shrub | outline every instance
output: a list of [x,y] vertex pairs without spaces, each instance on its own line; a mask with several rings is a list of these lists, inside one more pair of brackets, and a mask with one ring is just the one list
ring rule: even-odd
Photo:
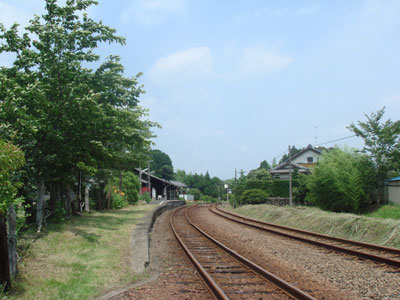
[[123,175],[123,180],[122,189],[125,194],[126,197],[128,202],[132,204],[136,203],[139,199],[140,182],[138,177],[131,172],[124,172]]
[[371,202],[375,184],[374,179],[374,166],[370,159],[366,156],[347,149],[343,150],[335,147],[333,150],[323,153],[318,164],[313,170],[307,181],[307,188],[310,190],[306,197],[306,201],[315,204],[324,210],[328,210],[336,212],[344,212],[359,213],[367,208]]
[[148,203],[152,200],[150,196],[149,192],[143,192],[145,193],[141,193],[139,196],[139,200],[144,201],[147,203]]
[[262,190],[258,189],[251,189],[243,192],[242,196],[240,198],[240,203],[241,205],[248,204],[261,204],[266,202],[268,198],[268,194]]
[[0,211],[6,214],[9,206],[11,203],[13,205],[17,216],[17,232],[25,223],[26,214],[23,197],[17,197],[17,189],[21,187],[21,183],[15,181],[14,172],[25,164],[25,160],[23,152],[16,146],[10,143],[0,139]]
[[127,197],[122,194],[117,192],[112,195],[112,201],[111,208],[114,209],[120,209],[126,206],[128,203]]

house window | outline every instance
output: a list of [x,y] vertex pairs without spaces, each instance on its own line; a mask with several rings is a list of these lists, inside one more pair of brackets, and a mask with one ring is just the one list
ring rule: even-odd
[[313,157],[307,157],[307,162],[309,163],[313,163]]

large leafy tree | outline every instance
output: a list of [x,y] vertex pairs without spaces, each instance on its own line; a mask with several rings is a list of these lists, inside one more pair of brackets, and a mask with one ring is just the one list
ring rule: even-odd
[[172,162],[168,154],[165,153],[160,150],[156,149],[154,149],[150,151],[150,170],[157,176],[167,180],[171,180],[173,177],[174,172],[173,171],[173,167]]
[[365,116],[367,120],[364,122],[358,121],[358,125],[351,124],[348,128],[364,140],[364,145],[363,152],[368,153],[372,159],[376,168],[376,185],[378,188],[378,201],[381,202],[382,192],[381,192],[384,180],[387,179],[388,173],[391,171],[399,171],[400,167],[400,121],[396,121],[394,122],[389,119],[385,121],[382,120],[385,112],[385,107],[376,112]]
[[[56,0],[45,0],[46,12],[43,16],[35,16],[25,29],[26,33],[19,35],[17,23],[8,29],[0,24],[0,52],[10,52],[15,54],[16,58],[11,68],[1,67],[0,72],[0,133],[7,139],[20,146],[26,154],[28,174],[39,183],[39,191],[43,189],[45,184],[59,195],[61,190],[74,185],[76,174],[82,171],[94,174],[106,169],[111,170],[115,169],[120,170],[129,162],[136,163],[149,148],[151,135],[150,128],[156,124],[143,119],[147,114],[138,104],[138,98],[143,91],[138,85],[137,77],[127,78],[123,76],[123,68],[117,56],[111,56],[94,71],[88,67],[91,63],[98,62],[101,58],[94,52],[101,42],[125,44],[125,39],[115,34],[115,30],[88,17],[84,10],[98,2],[91,0],[67,0],[64,6],[58,4]],[[41,211],[41,202],[39,198],[38,206]]]

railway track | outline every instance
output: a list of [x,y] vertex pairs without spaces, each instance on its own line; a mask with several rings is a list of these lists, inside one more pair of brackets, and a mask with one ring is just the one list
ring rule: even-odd
[[296,299],[311,300],[315,298],[293,286],[235,252],[214,239],[190,221],[188,212],[196,207],[183,207],[175,211],[170,218],[170,225],[178,241],[211,292],[216,299]]
[[393,267],[400,268],[400,249],[391,248],[377,245],[348,240],[320,234],[297,229],[260,221],[245,217],[239,215],[222,209],[216,206],[209,207],[210,211],[231,221],[235,222],[281,236],[328,249],[337,252],[344,253],[349,255],[387,265]]

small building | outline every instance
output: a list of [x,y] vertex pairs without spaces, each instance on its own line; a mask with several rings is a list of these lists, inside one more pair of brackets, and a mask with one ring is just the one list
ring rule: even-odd
[[141,187],[149,187],[151,191],[151,198],[153,199],[172,200],[177,199],[182,190],[186,185],[180,182],[176,181],[169,181],[158,177],[154,175],[150,172],[150,173],[139,168],[134,168],[133,171],[138,175],[141,182]]
[[[310,145],[309,144],[306,148],[297,153],[291,157],[291,162],[292,172],[296,170],[298,173],[307,174],[311,173],[311,169],[315,166],[319,159],[321,155],[321,151],[315,148]],[[287,180],[289,179],[289,160],[285,160],[285,161],[270,170],[270,173],[273,178],[277,178]]]
[[386,181],[387,190],[388,194],[388,198],[389,202],[397,204],[400,204],[400,176],[394,178],[392,178]]

